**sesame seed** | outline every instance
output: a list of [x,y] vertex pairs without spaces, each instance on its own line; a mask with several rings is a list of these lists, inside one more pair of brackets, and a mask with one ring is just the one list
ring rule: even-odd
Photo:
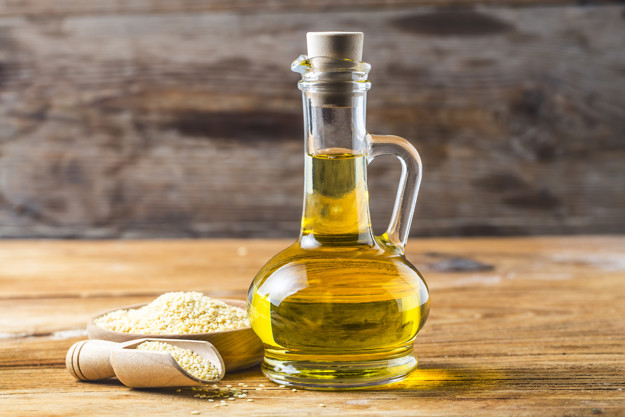
[[249,326],[249,320],[245,310],[210,298],[198,292],[172,292],[163,294],[150,303],[138,309],[118,310],[106,314],[96,319],[95,323],[98,327],[109,330],[126,333],[157,334],[190,334],[239,329]]
[[292,390],[293,392],[297,391],[297,389],[293,388]]
[[259,387],[260,388],[257,388],[255,389],[259,391],[263,389]]
[[195,415],[201,414],[200,413],[200,412],[196,410],[193,411],[192,410],[190,414]]
[[326,407],[326,405],[322,403],[321,404],[320,402],[319,407]]
[[282,384],[283,385],[279,385],[280,388],[285,388],[286,386]]
[[[202,380],[214,380],[220,377],[220,372],[211,362],[188,349],[184,349],[164,342],[145,341],[136,347],[137,350],[164,352],[169,353],[180,366],[191,375]],[[201,391],[203,390],[192,386],[192,391]]]
[[259,384],[259,387],[263,387],[266,385],[262,384]]
[[248,401],[246,402],[252,402],[255,400],[251,398],[250,398],[246,400]]

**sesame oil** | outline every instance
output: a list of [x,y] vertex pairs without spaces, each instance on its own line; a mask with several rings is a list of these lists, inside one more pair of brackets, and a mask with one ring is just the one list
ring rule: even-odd
[[342,149],[328,149],[316,155],[306,155],[306,186],[301,235],[298,241],[278,254],[259,272],[250,289],[248,300],[250,319],[253,329],[265,345],[264,373],[276,382],[318,388],[347,388],[370,385],[376,381],[390,382],[405,375],[417,365],[413,352],[413,343],[429,312],[429,297],[426,285],[418,271],[403,256],[371,233],[366,180],[366,156],[347,153]]

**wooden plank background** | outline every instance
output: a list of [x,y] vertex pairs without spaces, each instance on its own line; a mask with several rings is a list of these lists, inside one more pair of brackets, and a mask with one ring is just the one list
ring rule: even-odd
[[[180,1],[4,1],[0,1],[0,237],[292,237],[298,232],[303,182],[301,98],[288,64],[305,50],[305,32],[317,30],[361,30],[366,34],[364,59],[373,65],[367,128],[372,132],[404,135],[419,148],[426,168],[413,228],[416,235],[480,235],[625,232],[625,10],[622,3],[549,1],[378,1]],[[380,232],[388,220],[400,167],[393,159],[374,161],[369,176],[374,226]]]

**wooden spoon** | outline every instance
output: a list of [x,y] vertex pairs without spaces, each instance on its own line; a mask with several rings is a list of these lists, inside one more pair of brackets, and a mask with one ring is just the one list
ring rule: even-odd
[[[119,308],[102,313],[91,319],[87,326],[87,332],[89,339],[96,339],[117,342],[124,342],[140,338],[161,339],[195,340],[206,341],[212,344],[220,353],[225,364],[226,372],[238,371],[258,364],[262,360],[264,352],[262,343],[250,327],[226,331],[218,331],[206,333],[184,334],[171,334],[165,335],[116,332],[98,327],[95,323],[96,319],[112,311],[134,309],[141,307],[147,304],[142,304]],[[246,305],[245,301],[225,299],[221,301],[233,306],[245,309]]]
[[[144,388],[198,386],[210,384],[223,379],[225,373],[225,369],[223,361],[217,350],[209,342],[158,338],[160,339],[142,339],[121,343],[99,340],[88,340],[75,343],[69,350],[66,357],[66,366],[69,372],[77,379],[85,381],[95,381],[109,378],[115,376],[125,385],[132,388]],[[198,378],[185,370],[169,353],[135,349],[138,345],[147,341],[158,341],[167,343],[181,348],[190,350],[210,362],[220,372],[215,380],[206,380]]]

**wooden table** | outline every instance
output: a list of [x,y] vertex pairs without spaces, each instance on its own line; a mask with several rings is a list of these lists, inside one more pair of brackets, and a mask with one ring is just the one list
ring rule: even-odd
[[558,416],[625,415],[625,237],[560,237],[476,239],[411,239],[408,256],[425,274],[432,293],[431,317],[416,342],[421,367],[404,381],[377,390],[342,392],[291,391],[266,381],[258,367],[227,376],[222,385],[248,384],[253,402],[238,399],[218,408],[206,399],[195,398],[192,390],[130,390],[113,380],[102,383],[75,382],[64,368],[64,355],[71,344],[86,337],[83,329],[89,317],[103,310],[148,301],[163,292],[173,290],[198,290],[215,297],[244,298],[250,281],[261,264],[289,242],[257,240],[147,241],[7,241],[0,243],[0,415],[122,415],[185,416],[196,410],[202,415],[277,415],[281,416],[320,415],[469,415],[484,416],[525,415]]

